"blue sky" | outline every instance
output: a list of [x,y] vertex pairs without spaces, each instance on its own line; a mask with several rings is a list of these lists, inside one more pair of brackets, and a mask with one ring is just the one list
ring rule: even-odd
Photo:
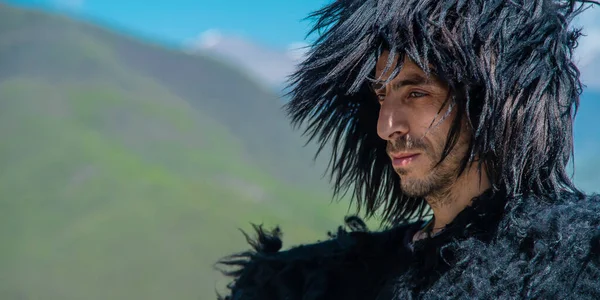
[[[302,21],[307,15],[330,1],[325,0],[157,0],[0,0],[5,2],[27,6],[42,7],[48,10],[57,10],[100,23],[129,33],[164,42],[178,47],[196,41],[205,46],[207,33],[219,32],[219,36],[241,38],[247,43],[260,46],[262,50],[284,50],[297,43],[303,41],[310,24],[308,21]],[[581,56],[582,79],[590,88],[600,90],[600,26],[600,9],[591,9],[582,16],[577,24],[584,24],[584,33],[589,35],[580,39],[579,50],[575,52]]]
[[91,18],[147,36],[173,43],[181,43],[198,36],[203,32],[212,29],[217,29],[227,34],[244,36],[259,43],[278,48],[285,48],[289,44],[303,40],[309,25],[308,21],[300,22],[311,12],[329,1],[321,0],[196,0],[37,0],[9,0],[4,2],[22,5],[42,7],[46,9],[57,10]]

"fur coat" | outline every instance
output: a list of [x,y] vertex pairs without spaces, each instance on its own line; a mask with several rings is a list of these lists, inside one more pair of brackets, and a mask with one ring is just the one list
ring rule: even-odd
[[[257,226],[257,240],[249,240],[254,250],[225,258],[221,263],[238,268],[225,274],[233,277],[229,295],[220,299],[241,300],[301,299],[305,300],[328,299],[463,299],[600,299],[600,195],[579,195],[565,192],[556,197],[519,197],[510,199],[499,193],[493,194],[488,191],[476,199],[437,235],[414,242],[411,237],[423,226],[422,222],[402,224],[377,232],[370,232],[360,225],[348,231],[341,229],[328,240],[308,245],[301,245],[282,252],[278,229],[269,232]],[[359,219],[351,218],[353,224],[361,224]]]

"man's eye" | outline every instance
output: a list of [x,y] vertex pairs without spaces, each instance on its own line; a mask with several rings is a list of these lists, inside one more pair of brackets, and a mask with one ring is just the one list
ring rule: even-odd
[[380,102],[384,101],[385,98],[385,94],[376,94],[376,96]]
[[420,92],[411,92],[409,95],[410,98],[418,98],[426,96],[427,94]]

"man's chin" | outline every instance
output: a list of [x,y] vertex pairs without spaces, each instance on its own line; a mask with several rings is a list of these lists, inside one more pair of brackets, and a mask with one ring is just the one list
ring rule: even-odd
[[401,176],[400,181],[400,186],[404,195],[411,197],[423,197],[427,195],[429,191],[428,190],[428,186],[424,180],[420,180],[411,176]]
[[394,168],[395,172],[399,175],[401,180],[419,181],[424,179],[426,177],[420,169],[416,168]]

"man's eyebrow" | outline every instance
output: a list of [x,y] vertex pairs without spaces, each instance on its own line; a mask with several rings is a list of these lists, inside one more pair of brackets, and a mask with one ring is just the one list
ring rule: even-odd
[[429,79],[419,74],[414,73],[410,73],[412,74],[407,75],[404,79],[397,81],[392,84],[392,89],[395,90],[399,89],[405,86],[411,85],[416,86],[421,85],[425,85],[431,83],[431,79]]
[[[405,86],[412,85],[425,85],[431,83],[433,79],[429,78],[429,79],[419,74],[412,73],[407,75],[404,79],[396,81],[392,83],[392,89],[395,90],[399,89]],[[379,81],[371,83],[371,89],[375,92],[386,88],[383,82]]]

